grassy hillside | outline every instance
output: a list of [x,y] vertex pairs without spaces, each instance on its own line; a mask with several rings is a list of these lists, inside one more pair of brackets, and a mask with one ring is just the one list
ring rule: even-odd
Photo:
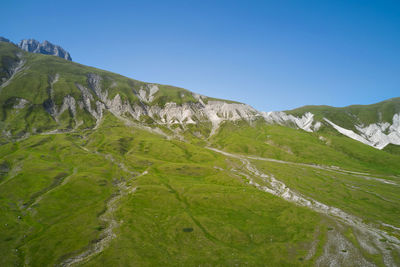
[[[92,250],[94,245],[107,236],[107,230],[112,224],[115,237],[106,242],[103,250],[80,262],[92,266],[121,264],[130,266],[145,265],[257,265],[292,265],[307,266],[312,265],[322,256],[330,231],[339,231],[343,236],[353,231],[351,227],[338,228],[334,219],[286,201],[249,185],[247,177],[231,170],[245,171],[241,162],[187,142],[173,140],[133,127],[128,127],[109,113],[100,128],[73,134],[37,135],[15,143],[0,146],[2,173],[0,189],[2,215],[1,222],[1,266],[26,264],[32,266],[60,264]],[[375,222],[380,220],[397,225],[399,199],[397,189],[375,181],[368,181],[348,175],[338,175],[325,171],[314,171],[308,168],[272,163],[258,162],[259,169],[272,174],[300,192],[331,205],[342,208],[367,220]],[[381,256],[363,252],[369,260],[378,264],[383,264]],[[349,190],[344,183],[363,187],[355,193]],[[375,187],[374,193],[369,193],[371,185]],[[365,214],[365,209],[378,211]],[[385,205],[385,200],[393,204]],[[345,196],[350,192],[352,197]]]
[[252,126],[249,125],[244,122],[236,123],[226,123],[222,125],[217,135],[211,137],[211,144],[215,147],[232,152],[295,162],[300,162],[312,164],[332,165],[345,168],[362,171],[372,171],[380,173],[393,174],[400,175],[400,159],[399,155],[394,155],[387,152],[378,150],[338,134],[329,132],[321,132],[311,133],[287,127],[276,125],[267,125],[261,121]]
[[[128,128],[109,115],[103,126],[94,132],[88,131],[81,134],[38,135],[19,142],[2,146],[0,151],[7,170],[0,183],[2,216],[1,223],[2,266],[26,263],[33,266],[40,266],[58,263],[88,248],[100,237],[107,224],[99,218],[105,211],[107,202],[117,193],[123,194],[117,183],[126,182],[128,190],[136,187],[136,193],[127,193],[120,200],[113,214],[119,226],[114,230],[117,235],[105,252],[94,258],[90,265],[107,264],[114,265],[117,260],[123,265],[174,265],[179,262],[184,265],[213,264],[261,264],[268,261],[278,264],[302,263],[299,259],[306,256],[307,249],[315,238],[323,238],[323,234],[315,231],[321,220],[319,215],[305,208],[301,208],[248,186],[243,178],[234,176],[226,170],[237,162],[227,162],[224,157],[209,150],[178,141],[171,141],[136,128]],[[145,171],[146,175],[138,176]]]
[[[122,100],[131,104],[144,105],[137,92],[149,84],[54,57],[23,52],[11,44],[0,43],[0,106],[0,131],[2,135],[0,155],[0,266],[293,266],[326,266],[333,263],[339,266],[400,266],[400,155],[396,145],[378,150],[343,136],[327,128],[314,133],[277,125],[268,125],[262,119],[223,121],[213,136],[208,136],[215,125],[210,121],[202,121],[195,124],[157,124],[149,117],[143,116],[138,120],[116,115],[104,108],[102,120],[98,121],[84,108],[78,107],[75,114],[69,109],[57,117],[51,116],[48,108],[53,101],[59,108],[68,96],[83,102],[82,86],[93,92],[97,89],[90,80],[91,75],[98,75],[102,90],[107,90],[110,99],[119,94]],[[385,121],[398,110],[399,99],[394,99],[373,105],[342,108],[306,107],[290,112],[301,116],[305,110],[313,112],[319,118],[325,117],[353,125],[352,116],[357,115],[364,124],[377,119]],[[199,100],[188,90],[159,84],[153,100],[146,104],[162,107],[168,102],[195,103]]]

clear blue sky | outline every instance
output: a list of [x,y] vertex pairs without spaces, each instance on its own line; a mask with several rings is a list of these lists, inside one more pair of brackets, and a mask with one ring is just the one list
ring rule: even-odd
[[400,1],[368,0],[352,1],[328,0],[308,1],[233,1],[204,0],[192,1],[83,1],[17,1],[9,0],[2,3],[0,35],[18,43],[22,38],[34,38],[40,41],[47,40],[60,45],[70,52],[74,61],[125,75],[140,80],[180,86],[205,95],[245,102],[260,110],[285,110],[309,104],[324,104],[338,106],[353,104],[369,104],[400,95]]

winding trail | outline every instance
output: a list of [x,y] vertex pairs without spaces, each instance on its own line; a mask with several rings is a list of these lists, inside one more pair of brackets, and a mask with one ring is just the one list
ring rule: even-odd
[[[391,180],[388,180],[371,176],[369,173],[356,172],[339,168],[340,167],[332,167],[320,165],[301,163],[278,160],[270,158],[266,158],[254,156],[246,156],[246,158],[256,160],[273,162],[298,166],[310,167],[311,168],[324,170],[342,174],[346,174],[361,178],[368,180],[374,180],[383,183],[398,186],[400,186],[399,183],[397,183]],[[215,151],[213,148],[208,148],[213,150]]]
[[[376,228],[373,226],[365,223],[359,218],[353,215],[348,214],[340,209],[326,205],[309,197],[304,196],[292,190],[272,175],[267,175],[257,169],[248,159],[264,160],[263,158],[255,157],[247,157],[222,151],[211,147],[206,148],[226,156],[240,160],[244,166],[247,174],[242,172],[240,174],[245,175],[249,181],[250,184],[261,190],[280,197],[301,206],[307,207],[319,213],[327,215],[353,228],[358,242],[362,248],[372,254],[380,253],[383,257],[384,264],[387,266],[397,266],[391,251],[396,250],[400,254],[400,240],[384,231]],[[337,263],[339,264],[344,262],[351,265],[362,266],[374,266],[374,264],[361,257],[356,247],[337,231],[328,234],[328,241],[324,248],[324,253],[317,262],[317,265],[325,266],[326,264]],[[344,247],[340,251],[345,251],[342,256],[336,255],[332,252],[332,247]],[[261,185],[254,180],[253,177],[260,179],[265,184]],[[291,164],[287,161],[282,163]],[[264,159],[270,161],[276,160]],[[314,167],[320,168],[318,165]]]
[[112,197],[107,203],[107,208],[105,213],[100,216],[100,220],[107,224],[107,226],[104,230],[99,240],[93,244],[85,251],[62,262],[59,266],[72,266],[79,263],[84,262],[88,260],[95,255],[96,255],[103,251],[116,236],[114,229],[120,225],[113,216],[113,215],[118,206],[118,201],[124,196],[129,193],[135,193],[136,187],[132,188],[128,187],[125,182],[120,182],[122,183],[118,184],[119,192]]
[[136,175],[131,171],[127,169],[125,165],[121,162],[119,162],[110,154],[103,154],[96,151],[93,152],[84,147],[80,147],[88,152],[103,156],[107,160],[118,166],[123,171],[130,174],[131,178],[127,181],[122,181],[117,184],[117,191],[106,204],[106,211],[98,218],[104,222],[107,226],[103,231],[100,237],[96,242],[91,244],[89,248],[79,254],[69,258],[65,260],[57,266],[73,266],[79,263],[82,263],[87,261],[94,256],[102,252],[109,245],[112,240],[116,237],[115,230],[120,224],[114,217],[114,213],[118,207],[119,202],[121,198],[129,194],[133,194],[136,190],[136,187],[128,185],[132,179],[148,174],[147,170],[140,174]]

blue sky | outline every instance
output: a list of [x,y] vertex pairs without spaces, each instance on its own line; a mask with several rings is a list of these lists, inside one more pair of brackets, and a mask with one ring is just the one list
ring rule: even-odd
[[74,61],[125,75],[140,80],[180,86],[205,95],[245,102],[260,110],[284,110],[310,104],[323,104],[337,106],[356,104],[368,104],[400,96],[400,1],[352,1],[328,0],[308,1],[234,1],[203,0],[195,1],[74,1],[7,1],[2,4],[1,35],[17,43],[24,38],[34,38],[40,41],[47,40],[60,45],[70,52]]

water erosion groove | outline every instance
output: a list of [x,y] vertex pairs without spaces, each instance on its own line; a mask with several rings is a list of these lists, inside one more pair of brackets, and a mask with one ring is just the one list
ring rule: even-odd
[[[260,160],[264,158],[254,157],[248,157],[219,150],[211,147],[206,147],[210,150],[241,161],[248,175],[246,175],[250,184],[261,190],[280,197],[297,205],[307,207],[319,213],[327,215],[334,219],[351,227],[356,230],[358,241],[363,248],[370,251],[377,248],[383,257],[384,264],[387,266],[397,266],[391,251],[395,250],[400,254],[400,240],[384,231],[376,228],[373,226],[365,223],[359,218],[353,215],[347,213],[338,208],[329,206],[311,198],[300,194],[292,190],[282,182],[278,180],[272,175],[268,175],[260,171],[251,163],[249,159]],[[363,261],[359,261],[354,265],[371,265],[371,263],[362,258]],[[258,183],[253,179],[254,177],[263,181],[267,185],[262,185]],[[328,240],[327,245],[329,245],[329,238],[342,239],[334,235],[328,236]],[[324,265],[323,256],[322,254],[320,263]],[[382,240],[387,240],[388,242],[382,243]],[[326,253],[330,249],[325,249]],[[289,161],[284,163],[289,164]],[[328,258],[325,254],[325,258]]]
[[185,199],[185,198],[180,196],[178,192],[169,184],[165,182],[159,177],[161,182],[172,192],[173,192],[176,198],[184,207],[186,212],[192,220],[203,233],[206,238],[213,242],[219,243],[229,247],[232,247],[232,245],[225,242],[224,242],[211,234],[195,217],[191,212],[191,208],[189,204]]

